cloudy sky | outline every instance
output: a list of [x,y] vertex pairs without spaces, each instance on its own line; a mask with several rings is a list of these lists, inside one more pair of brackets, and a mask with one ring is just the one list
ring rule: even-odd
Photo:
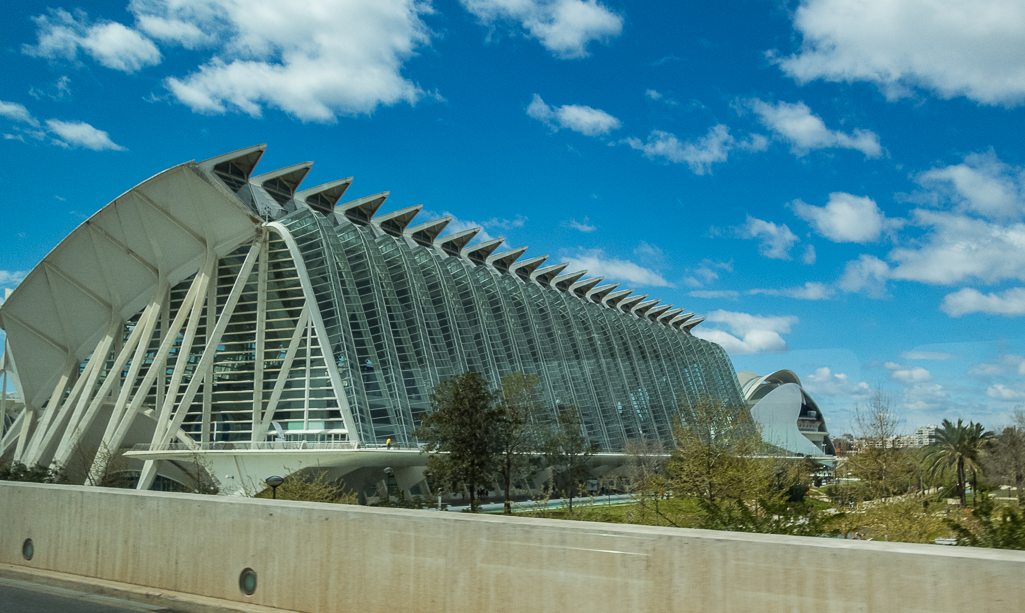
[[455,215],[454,230],[475,225],[535,255],[546,254],[708,317],[695,333],[725,346],[738,370],[794,369],[825,410],[833,433],[846,431],[850,408],[878,387],[891,393],[908,429],[960,416],[999,426],[1012,408],[1025,404],[1025,168],[1025,5],[1019,0],[767,0],[661,3],[596,0],[303,0],[148,0],[75,2],[29,0],[8,6],[2,26],[3,77],[0,81],[0,176],[3,212],[0,287],[10,288],[81,221],[131,186],[172,165],[266,142],[269,146],[259,172],[313,159],[309,185],[354,175],[353,198],[390,189],[389,210],[422,203],[428,216]]

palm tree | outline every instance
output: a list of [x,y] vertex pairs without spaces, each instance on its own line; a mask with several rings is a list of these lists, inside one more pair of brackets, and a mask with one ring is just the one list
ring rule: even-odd
[[962,506],[966,506],[966,484],[968,471],[975,473],[981,470],[979,455],[985,441],[993,437],[993,433],[985,430],[981,424],[970,422],[966,424],[959,418],[956,425],[945,418],[937,432],[936,442],[928,453],[928,469],[931,475],[944,472],[950,467],[956,470],[957,492]]

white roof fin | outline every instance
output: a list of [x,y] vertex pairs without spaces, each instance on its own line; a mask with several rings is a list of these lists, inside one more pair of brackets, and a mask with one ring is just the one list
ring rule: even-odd
[[664,305],[655,306],[647,310],[646,314],[649,319],[654,322],[657,322],[662,313],[672,308],[673,305],[669,304],[662,304]]
[[557,290],[564,291],[568,290],[582,277],[587,274],[587,270],[583,270],[556,276],[551,282],[551,283]]
[[462,253],[473,263],[477,265],[482,265],[486,264],[488,259],[491,255],[505,240],[504,238],[498,238],[482,242],[465,248]]
[[617,283],[613,283],[597,287],[587,292],[586,297],[592,300],[593,302],[601,304],[602,298],[617,288],[621,284]]
[[561,263],[541,268],[532,273],[531,278],[543,286],[550,287],[553,281],[564,269],[568,267],[569,263]]
[[649,295],[647,294],[640,295],[632,296],[622,299],[617,305],[617,307],[624,312],[627,313],[631,312],[633,306],[642,301]]
[[371,221],[385,232],[394,236],[401,236],[408,225],[422,209],[424,205],[417,205],[375,217]]
[[510,266],[510,272],[514,273],[525,281],[529,281],[532,273],[540,267],[545,261],[549,259],[550,255],[544,255],[527,259],[516,263]]
[[583,280],[575,283],[570,286],[570,291],[580,298],[585,298],[591,290],[597,286],[605,277],[602,276],[592,278]]
[[201,169],[219,178],[232,192],[236,192],[247,183],[252,172],[267,148],[267,144],[262,144],[213,157],[198,163]]
[[419,244],[426,247],[432,246],[436,238],[441,232],[452,220],[453,216],[444,217],[408,228],[403,233]]
[[372,218],[384,203],[390,194],[388,191],[340,204],[336,204],[335,209],[336,213],[341,213],[348,219],[353,222],[362,225],[368,224]]
[[661,299],[653,299],[646,301],[642,302],[634,307],[632,310],[632,312],[640,317],[644,315],[647,311],[656,305]]
[[292,199],[296,190],[313,166],[313,161],[295,165],[253,177],[249,181],[254,185],[261,186],[270,196],[282,206]]
[[680,328],[689,332],[695,327],[707,319],[704,317],[697,317],[680,325]]
[[333,212],[336,205],[352,182],[354,178],[350,177],[314,187],[295,193],[294,198],[298,201],[304,202],[309,207],[323,214],[327,215]]
[[498,254],[492,255],[487,258],[486,263],[490,265],[497,270],[502,273],[508,272],[510,267],[513,263],[517,259],[527,251],[527,246],[505,251]]
[[435,245],[448,255],[459,256],[464,247],[483,229],[480,227],[475,227],[435,239]]

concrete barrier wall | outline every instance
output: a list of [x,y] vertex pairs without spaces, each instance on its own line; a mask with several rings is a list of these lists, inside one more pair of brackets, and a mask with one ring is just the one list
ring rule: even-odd
[[[1025,606],[1025,552],[863,542],[418,511],[0,482],[0,562],[291,610],[315,612],[464,612],[615,611],[774,612],[1013,611]],[[258,587],[251,597],[239,591],[239,573],[248,566],[258,573]],[[31,562],[22,558],[22,544],[31,537],[35,552]]]

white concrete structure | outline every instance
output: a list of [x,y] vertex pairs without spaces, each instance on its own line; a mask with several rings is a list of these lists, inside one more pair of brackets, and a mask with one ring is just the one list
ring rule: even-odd
[[[441,236],[450,217],[413,225],[422,204],[378,215],[388,192],[343,202],[351,177],[299,191],[312,162],[253,176],[264,145],[168,169],[129,190],[86,220],[36,266],[0,307],[0,325],[8,334],[0,374],[20,391],[25,407],[4,424],[0,459],[66,467],[75,482],[95,482],[107,473],[111,457],[127,450],[141,490],[177,477],[184,464],[206,463],[224,492],[242,492],[265,477],[315,465],[356,471],[368,467],[366,450],[418,449],[413,433],[437,383],[467,371],[481,372],[493,387],[512,371],[537,375],[543,404],[538,420],[555,420],[567,406],[578,409],[586,435],[605,452],[620,452],[628,440],[643,437],[672,442],[673,416],[681,405],[709,397],[733,404],[742,402],[731,362],[721,347],[689,333],[702,319],[611,286],[595,287],[600,279],[580,280],[586,271],[565,273],[566,264],[546,265],[548,256],[521,259],[527,247],[495,253],[503,238],[470,245],[479,228]],[[383,479],[385,467],[399,468],[400,459],[382,462],[350,485],[358,491]],[[401,481],[417,478],[413,469]]]
[[753,419],[761,428],[763,440],[789,452],[810,456],[834,456],[835,452],[821,411],[809,394],[804,390],[797,375],[789,370],[779,370],[764,376],[748,371],[738,372],[738,379]]
[[[89,584],[111,581],[239,603],[307,613],[420,611],[520,613],[557,612],[729,613],[1009,613],[1025,602],[1025,552],[974,548],[801,537],[367,507],[0,482],[0,577],[6,570],[68,573]],[[240,590],[240,576],[246,568],[256,573],[255,591],[247,596]],[[27,538],[33,542],[31,561],[21,555]],[[184,610],[165,601],[167,609]]]

